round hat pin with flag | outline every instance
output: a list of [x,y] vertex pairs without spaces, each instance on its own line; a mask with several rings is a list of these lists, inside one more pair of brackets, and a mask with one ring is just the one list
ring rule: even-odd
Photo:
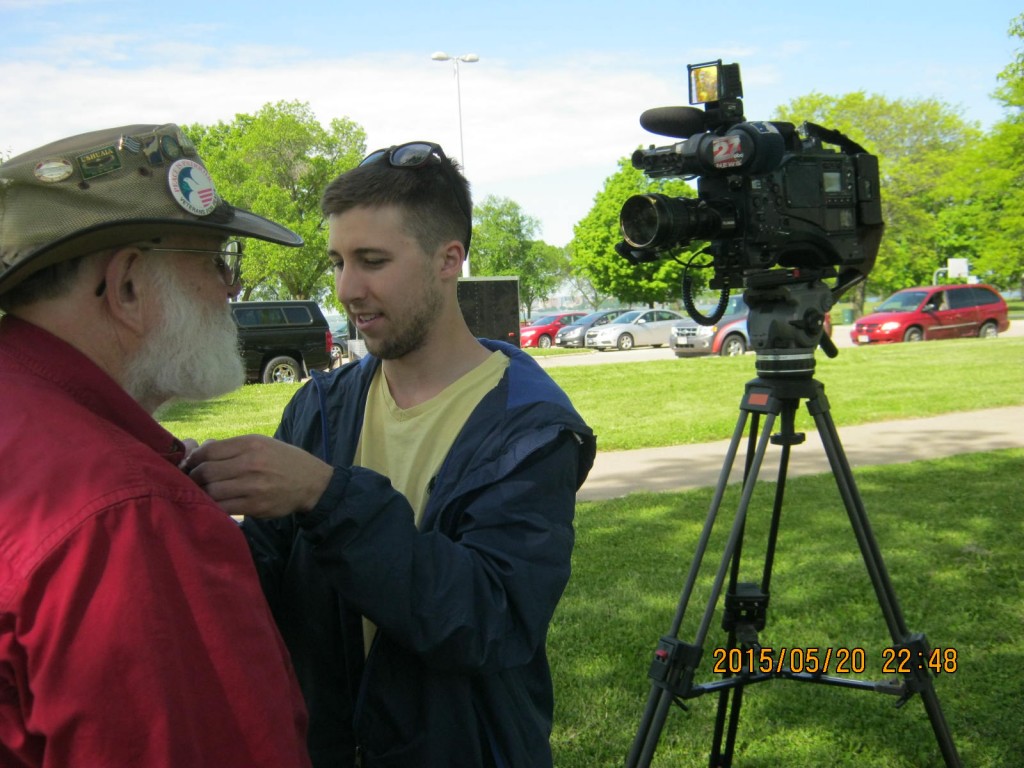
[[168,184],[173,197],[181,207],[197,216],[206,216],[214,211],[218,202],[218,196],[214,188],[213,182],[207,170],[199,163],[190,159],[179,159],[172,164],[168,171]]

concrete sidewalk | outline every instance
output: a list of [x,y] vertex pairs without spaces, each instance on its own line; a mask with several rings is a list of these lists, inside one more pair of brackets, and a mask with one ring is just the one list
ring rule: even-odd
[[[1008,448],[1024,448],[1024,405],[846,427],[836,423],[839,438],[855,476],[858,467],[876,464],[891,464]],[[730,441],[724,440],[714,443],[598,453],[594,467],[577,497],[581,501],[615,498],[639,491],[655,492],[676,491],[716,485]],[[808,432],[806,441],[791,450],[788,477],[831,472],[820,438],[815,432]],[[781,448],[769,444],[758,480],[776,480]],[[732,469],[730,482],[741,482],[747,443],[745,434]]]

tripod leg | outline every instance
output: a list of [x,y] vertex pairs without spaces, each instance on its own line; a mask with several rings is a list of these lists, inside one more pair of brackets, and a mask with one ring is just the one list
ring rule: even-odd
[[[748,417],[747,411],[741,410],[726,455],[709,509],[687,577],[670,631],[672,637],[678,636],[689,600],[698,577],[700,568],[725,492],[745,429]],[[639,729],[627,757],[626,768],[648,768],[650,764],[669,710],[674,698],[670,687],[678,684],[678,679],[672,678],[665,685],[655,682],[652,686]]]
[[[799,400],[782,400],[778,404],[781,414],[782,427],[780,433],[771,437],[771,442],[782,445],[769,534],[760,587],[760,593],[767,599],[770,593],[770,580],[781,517],[785,487],[792,445],[802,443],[805,436],[794,432],[795,414],[799,404]],[[713,768],[731,768],[743,699],[744,685],[739,685],[734,688],[724,688],[720,691],[709,766]],[[736,594],[739,580],[742,545],[742,533],[732,560],[728,594]],[[751,430],[746,480],[751,471],[751,456],[761,465],[754,449],[754,434]],[[737,631],[734,625],[729,628],[726,650],[737,648]],[[764,614],[761,613],[754,626],[755,631],[763,628]],[[765,433],[770,433],[772,424],[767,424]],[[753,424],[757,423],[758,412],[755,411]],[[766,601],[763,610],[768,610]]]
[[[808,408],[815,422],[840,493],[846,508],[876,595],[895,646],[907,642],[910,635],[860,496],[850,467],[842,447],[823,392],[808,400]],[[920,694],[946,765],[950,768],[959,768],[962,764],[950,733],[930,674],[926,671],[904,677],[909,691]]]
[[[733,555],[741,541],[747,512],[775,419],[775,412],[769,412],[751,461],[748,455],[742,496],[696,638],[692,647],[698,651],[703,648]],[[688,679],[680,680],[678,673],[664,685],[655,684],[649,697],[643,720],[627,759],[627,768],[647,768],[650,764],[674,695],[671,688],[687,689],[692,681],[692,669],[680,670]],[[698,576],[700,568],[729,479],[748,416],[748,409],[742,408],[731,440],[705,524],[698,542],[697,552],[692,562],[672,626],[671,636],[676,637],[679,633],[687,606]]]

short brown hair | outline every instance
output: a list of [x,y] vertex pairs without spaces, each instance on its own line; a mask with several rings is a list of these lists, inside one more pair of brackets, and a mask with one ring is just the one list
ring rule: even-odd
[[468,182],[461,173],[457,161],[434,157],[435,161],[416,168],[397,168],[384,161],[359,166],[340,175],[328,185],[322,196],[321,207],[324,216],[337,215],[355,208],[394,205],[403,211],[411,234],[425,251],[429,252],[445,242],[458,239],[468,250],[471,222],[472,201]]

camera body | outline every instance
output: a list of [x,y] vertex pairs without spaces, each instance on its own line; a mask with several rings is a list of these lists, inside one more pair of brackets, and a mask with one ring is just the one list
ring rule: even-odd
[[673,145],[636,150],[631,163],[650,177],[697,177],[697,198],[675,198],[662,195],[635,195],[624,202],[619,219],[624,240],[618,252],[633,262],[649,261],[696,241],[707,241],[715,272],[709,286],[726,289],[739,285],[751,274],[778,266],[818,271],[822,275],[838,275],[834,296],[865,278],[874,265],[883,229],[877,158],[841,134],[807,122],[802,137],[791,123],[743,121],[738,65],[722,65],[720,61],[690,66],[691,104],[707,98],[706,111],[691,107],[666,107],[646,111],[640,124],[653,132],[685,139]]

